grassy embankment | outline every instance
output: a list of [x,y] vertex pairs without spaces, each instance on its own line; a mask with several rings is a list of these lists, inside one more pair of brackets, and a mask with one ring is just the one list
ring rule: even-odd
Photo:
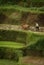
[[[44,40],[44,32],[43,33],[42,32],[31,32],[31,31],[23,31],[23,30],[22,31],[13,31],[13,32],[12,31],[0,31],[0,40],[3,40],[3,41],[0,41],[0,46],[5,46],[5,47],[7,46],[7,47],[13,47],[13,48],[22,48],[25,47],[25,44],[26,46],[30,46],[30,45],[36,44],[38,41],[41,41]],[[11,41],[14,41],[14,42],[11,42]],[[14,41],[16,39],[16,41]],[[13,35],[13,38],[12,35]],[[8,42],[7,39],[8,39]],[[9,35],[11,35],[9,36]],[[10,34],[11,33],[11,34]],[[14,40],[13,39],[14,39]],[[7,41],[7,42],[6,41]],[[42,43],[42,42],[41,42]],[[43,43],[44,43],[44,42]],[[38,43],[39,44],[39,43]]]
[[0,6],[0,10],[14,10],[22,12],[22,11],[25,12],[36,13],[44,13],[44,7],[34,7],[28,8],[15,5],[13,6],[9,5],[11,6]]
[[[25,48],[23,49],[27,48],[28,50],[30,48],[36,50],[34,49],[39,50],[43,50],[44,52],[44,32],[43,34],[40,32],[35,32],[27,31],[23,31],[27,33],[27,38],[26,36],[27,41],[25,40],[27,44],[28,45],[23,45],[21,42],[20,44],[15,42],[10,42],[4,41],[0,41],[0,47],[8,47],[6,48],[10,47],[8,48],[18,49],[23,48],[21,49]],[[4,60],[0,60],[0,64],[3,65],[36,65],[34,64],[21,64],[20,60],[17,64],[17,62],[13,62],[16,60],[12,61],[10,60],[6,60],[2,59]],[[20,32],[24,32],[22,31],[17,31]],[[7,50],[6,54],[8,52]],[[19,49],[18,52],[19,53]],[[3,37],[3,36],[2,35],[2,37]],[[23,41],[23,40],[22,39],[22,41]],[[10,50],[9,49],[9,51],[10,51]],[[24,53],[25,53],[25,52],[24,51]],[[21,55],[19,55],[19,56],[20,56]]]

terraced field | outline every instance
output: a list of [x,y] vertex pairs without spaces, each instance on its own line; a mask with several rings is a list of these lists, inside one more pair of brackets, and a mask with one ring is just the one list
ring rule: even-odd
[[5,47],[16,48],[14,49],[18,48],[17,49],[25,47],[25,45],[20,43],[12,42],[4,41],[0,41],[0,47]]
[[[6,0],[4,2],[1,0],[0,3],[0,61],[0,65],[44,65],[44,6],[39,5],[42,7],[35,7],[37,6],[33,7],[32,8],[32,2],[33,3],[39,3],[38,4],[38,5],[42,2],[44,5],[44,1],[42,0],[37,1],[39,0],[30,0],[31,3],[30,4],[31,4],[31,5],[30,7],[28,2],[28,1],[24,1],[24,0],[18,3],[17,2],[16,0],[15,0],[16,4],[14,5],[13,6],[14,1],[13,0],[9,0],[9,3],[8,0],[7,1],[6,3]],[[29,24],[29,30],[25,30],[21,28],[20,28],[22,24],[23,23]],[[40,25],[40,30],[39,31],[35,31],[35,22],[38,22]],[[3,5],[1,5],[2,4],[3,2]],[[5,6],[4,4],[5,2]],[[7,6],[6,4],[7,2]],[[28,8],[27,6],[28,4]],[[34,31],[33,29],[34,27]],[[16,5],[17,4],[19,5]]]

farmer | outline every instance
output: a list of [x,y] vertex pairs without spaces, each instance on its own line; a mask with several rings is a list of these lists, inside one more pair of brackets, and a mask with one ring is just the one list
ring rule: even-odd
[[36,23],[36,31],[39,31],[39,25],[40,24]]

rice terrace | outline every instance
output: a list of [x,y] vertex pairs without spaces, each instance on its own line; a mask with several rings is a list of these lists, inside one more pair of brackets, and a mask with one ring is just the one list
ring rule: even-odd
[[0,65],[44,65],[44,0],[0,0]]

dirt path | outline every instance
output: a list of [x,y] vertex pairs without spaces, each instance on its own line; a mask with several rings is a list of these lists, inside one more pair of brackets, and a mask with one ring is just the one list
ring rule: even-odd
[[23,57],[22,59],[21,57],[21,61],[20,59],[21,63],[25,64],[29,64],[40,65],[44,65],[44,58],[38,57]]
[[[22,28],[20,25],[15,25],[7,24],[0,24],[0,31],[1,29],[4,30],[25,30],[23,29]],[[38,31],[36,31],[35,27],[31,27],[27,30],[29,31],[33,31],[35,33],[39,34],[43,33],[44,35],[44,27],[40,27],[40,30]]]

